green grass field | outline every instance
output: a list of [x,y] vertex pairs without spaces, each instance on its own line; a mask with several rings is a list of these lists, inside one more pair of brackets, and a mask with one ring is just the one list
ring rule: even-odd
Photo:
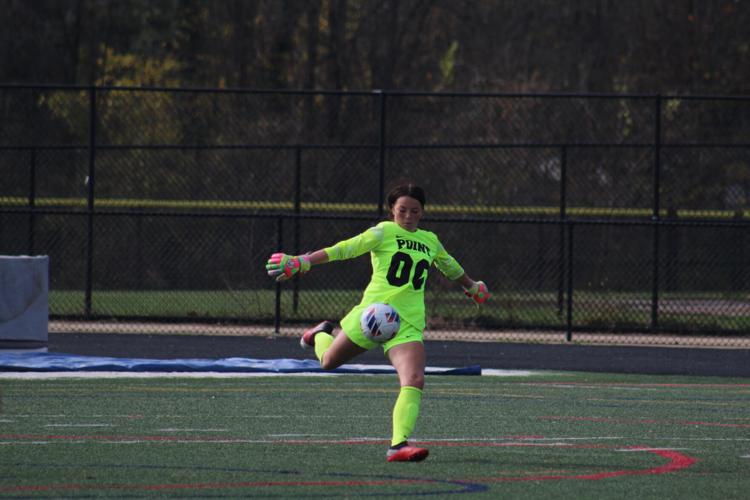
[[138,498],[160,496],[178,498],[428,497],[617,499],[694,498],[746,498],[750,489],[750,379],[664,377],[566,373],[540,373],[525,377],[466,377],[428,376],[422,412],[414,438],[432,451],[425,463],[385,463],[384,455],[390,433],[390,413],[397,391],[396,376],[295,377],[17,380],[0,378],[0,498]]
[[[275,309],[275,289],[187,291],[183,290],[144,291],[94,290],[92,296],[92,314],[125,319],[129,317],[180,318],[221,318],[272,322]],[[557,328],[565,325],[565,304],[560,315],[557,292],[531,291],[493,292],[493,299],[478,310],[459,293],[427,291],[426,296],[429,325],[446,323],[445,318],[449,318],[448,327],[477,324],[487,327],[511,324],[529,324]],[[750,331],[750,315],[746,314],[748,297],[741,293],[663,293],[660,298],[664,304],[686,304],[680,313],[668,310],[660,315],[662,324],[678,328],[700,326],[708,331]],[[574,320],[576,325],[599,325],[606,327],[616,324],[644,328],[650,323],[650,292],[582,292],[575,293]],[[340,319],[361,300],[362,290],[300,290],[295,310],[293,291],[288,287],[281,292],[281,313],[285,322],[309,322],[325,318]],[[84,292],[76,290],[51,290],[50,295],[50,313],[54,315],[82,315],[84,306]]]

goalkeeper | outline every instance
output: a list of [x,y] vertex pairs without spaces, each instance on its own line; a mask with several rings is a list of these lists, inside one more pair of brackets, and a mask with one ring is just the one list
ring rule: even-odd
[[[393,432],[391,446],[387,452],[387,461],[422,461],[428,456],[428,449],[409,445],[408,440],[415,426],[420,410],[426,362],[423,341],[425,322],[424,289],[428,271],[433,263],[447,278],[461,284],[465,294],[478,304],[484,303],[489,297],[489,291],[484,282],[471,279],[456,260],[448,254],[434,233],[417,228],[424,211],[425,198],[423,189],[413,184],[402,184],[390,191],[386,199],[393,220],[382,222],[358,235],[329,247],[304,255],[292,256],[281,253],[273,253],[266,266],[269,275],[280,282],[309,271],[312,266],[329,262],[355,258],[370,251],[373,273],[360,304],[354,307],[340,322],[342,333],[334,336],[334,324],[327,320],[303,333],[300,343],[304,349],[313,348],[322,368],[326,370],[335,369],[360,354],[380,345],[398,374],[400,389],[393,411]],[[360,315],[367,305],[379,302],[391,304],[401,316],[401,326],[396,336],[385,344],[376,344],[365,337],[360,328]]]

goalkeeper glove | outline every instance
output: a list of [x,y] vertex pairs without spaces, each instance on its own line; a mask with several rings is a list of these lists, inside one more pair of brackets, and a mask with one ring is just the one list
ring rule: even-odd
[[488,300],[490,296],[490,293],[486,285],[483,281],[477,281],[469,288],[463,288],[465,295],[470,298],[478,305],[482,304]]
[[308,256],[304,255],[298,256],[292,256],[282,253],[274,253],[267,262],[266,267],[269,276],[273,278],[278,282],[285,281],[291,278],[296,274],[303,274],[309,271],[311,267],[311,263]]

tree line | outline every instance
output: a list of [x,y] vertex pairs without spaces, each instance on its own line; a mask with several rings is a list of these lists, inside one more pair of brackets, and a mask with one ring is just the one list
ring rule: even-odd
[[10,83],[356,90],[381,89],[440,91],[575,92],[616,92],[698,94],[746,94],[750,83],[750,41],[744,36],[750,23],[749,3],[737,0],[593,0],[582,2],[550,0],[295,0],[4,0],[0,17],[2,42],[0,46],[0,81]]

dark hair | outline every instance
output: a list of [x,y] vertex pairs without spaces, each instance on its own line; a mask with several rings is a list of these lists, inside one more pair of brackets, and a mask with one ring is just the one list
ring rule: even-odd
[[421,187],[411,183],[406,183],[404,184],[399,184],[390,190],[387,196],[387,202],[389,209],[392,209],[395,205],[398,199],[403,196],[407,196],[418,200],[424,209],[425,203],[425,196],[424,191]]

